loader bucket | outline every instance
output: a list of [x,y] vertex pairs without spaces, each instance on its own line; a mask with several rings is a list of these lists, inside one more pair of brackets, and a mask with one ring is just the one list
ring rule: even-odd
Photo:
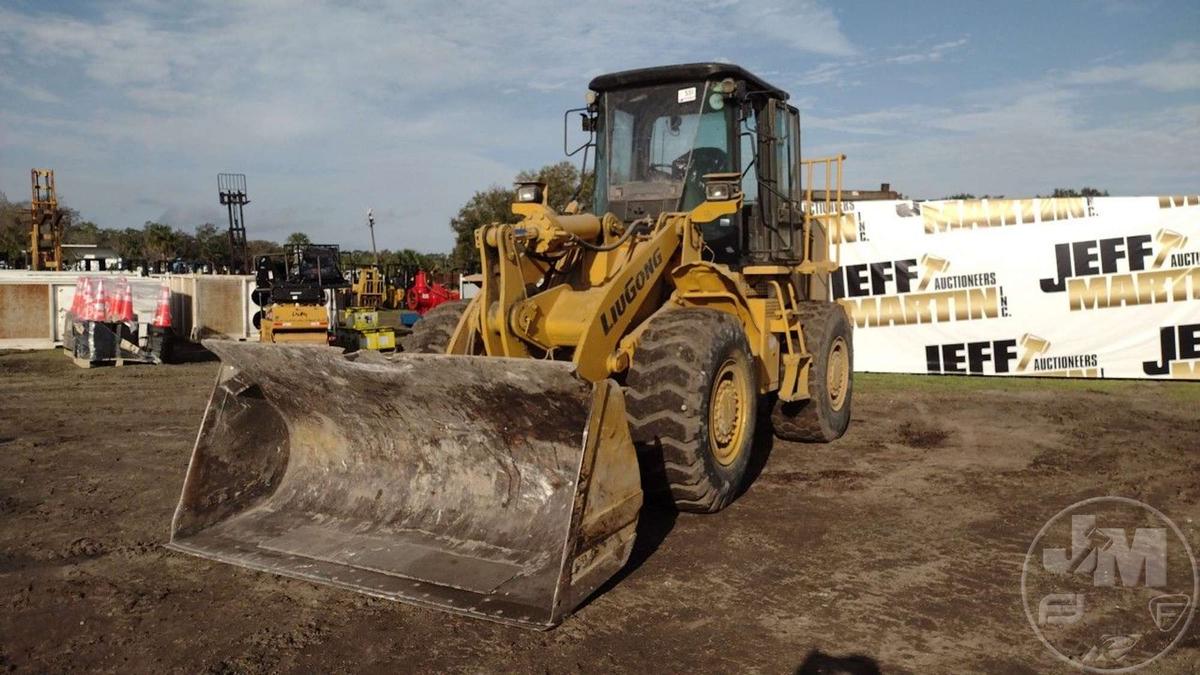
[[643,495],[619,386],[609,380],[594,384],[579,378],[570,363],[503,358],[401,354],[390,360],[372,351],[346,355],[326,346],[205,341],[206,345],[223,363],[202,424],[172,524],[170,548],[227,563],[346,588],[366,594],[514,624],[546,628],[556,624],[625,564],[631,550]]

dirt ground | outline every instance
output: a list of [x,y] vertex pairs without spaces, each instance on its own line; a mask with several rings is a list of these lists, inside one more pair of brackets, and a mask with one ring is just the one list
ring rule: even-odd
[[[832,672],[824,655],[841,658],[844,672],[1066,672],[1038,640],[1024,617],[1020,595],[1021,562],[1032,539],[1049,517],[1078,499],[1111,494],[1137,498],[1166,511],[1200,551],[1200,385],[1138,382],[1074,382],[860,375],[852,425],[846,438],[822,447],[759,439],[761,473],[740,500],[718,515],[646,513],[629,567],[557,630],[538,632],[425,610],[174,553],[162,547],[216,368],[216,363],[81,370],[56,352],[0,354],[0,630],[0,671],[344,672],[349,671]],[[1149,672],[1200,671],[1200,643],[1194,623],[1187,637]]]

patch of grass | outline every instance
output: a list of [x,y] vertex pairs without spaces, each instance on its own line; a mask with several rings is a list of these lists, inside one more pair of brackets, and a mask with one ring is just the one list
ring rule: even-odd
[[1152,383],[1162,386],[1162,393],[1167,397],[1173,400],[1184,402],[1195,402],[1200,404],[1200,381],[1195,382],[1170,382]]
[[1019,376],[918,375],[914,374],[872,373],[855,373],[856,386],[870,390],[889,391],[911,390],[952,392],[957,391],[995,391],[1012,392],[1035,391],[1089,391],[1102,394],[1132,396],[1165,396],[1178,401],[1200,401],[1200,382],[1151,381],[1147,380],[1102,380],[1083,378],[1042,378]]

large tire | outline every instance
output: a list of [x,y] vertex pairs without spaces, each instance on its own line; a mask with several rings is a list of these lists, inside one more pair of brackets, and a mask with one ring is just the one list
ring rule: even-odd
[[807,442],[829,442],[842,436],[849,425],[853,384],[853,368],[852,327],[843,307],[835,303],[814,301],[799,303],[799,313],[806,345],[813,357],[808,377],[809,400],[789,402],[776,399],[771,416],[775,435],[785,440]]
[[743,328],[732,315],[712,309],[685,308],[664,310],[653,316],[639,341],[626,381],[625,395],[631,434],[638,451],[644,487],[649,494],[669,494],[679,511],[714,512],[724,508],[737,496],[744,482],[752,450],[758,397],[756,370]]
[[403,351],[413,353],[445,353],[447,347],[460,319],[470,300],[460,300],[443,303],[427,313],[413,325],[412,333],[402,340]]

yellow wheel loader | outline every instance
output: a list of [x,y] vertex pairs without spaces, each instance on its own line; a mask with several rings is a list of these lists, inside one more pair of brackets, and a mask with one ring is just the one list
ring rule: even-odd
[[538,627],[553,627],[627,562],[645,493],[662,494],[681,510],[711,512],[727,506],[743,489],[761,410],[782,438],[826,442],[843,435],[850,417],[853,360],[850,323],[841,307],[827,300],[827,274],[837,266],[841,227],[841,157],[800,160],[798,114],[783,92],[735,65],[704,63],[626,71],[594,78],[581,116],[596,179],[591,208],[572,203],[562,214],[549,207],[545,184],[519,183],[513,208],[521,222],[481,227],[475,234],[482,265],[482,289],[474,299],[443,304],[424,317],[395,358],[314,347],[206,341],[223,365],[199,435],[172,528],[171,547],[204,557],[487,619]]

